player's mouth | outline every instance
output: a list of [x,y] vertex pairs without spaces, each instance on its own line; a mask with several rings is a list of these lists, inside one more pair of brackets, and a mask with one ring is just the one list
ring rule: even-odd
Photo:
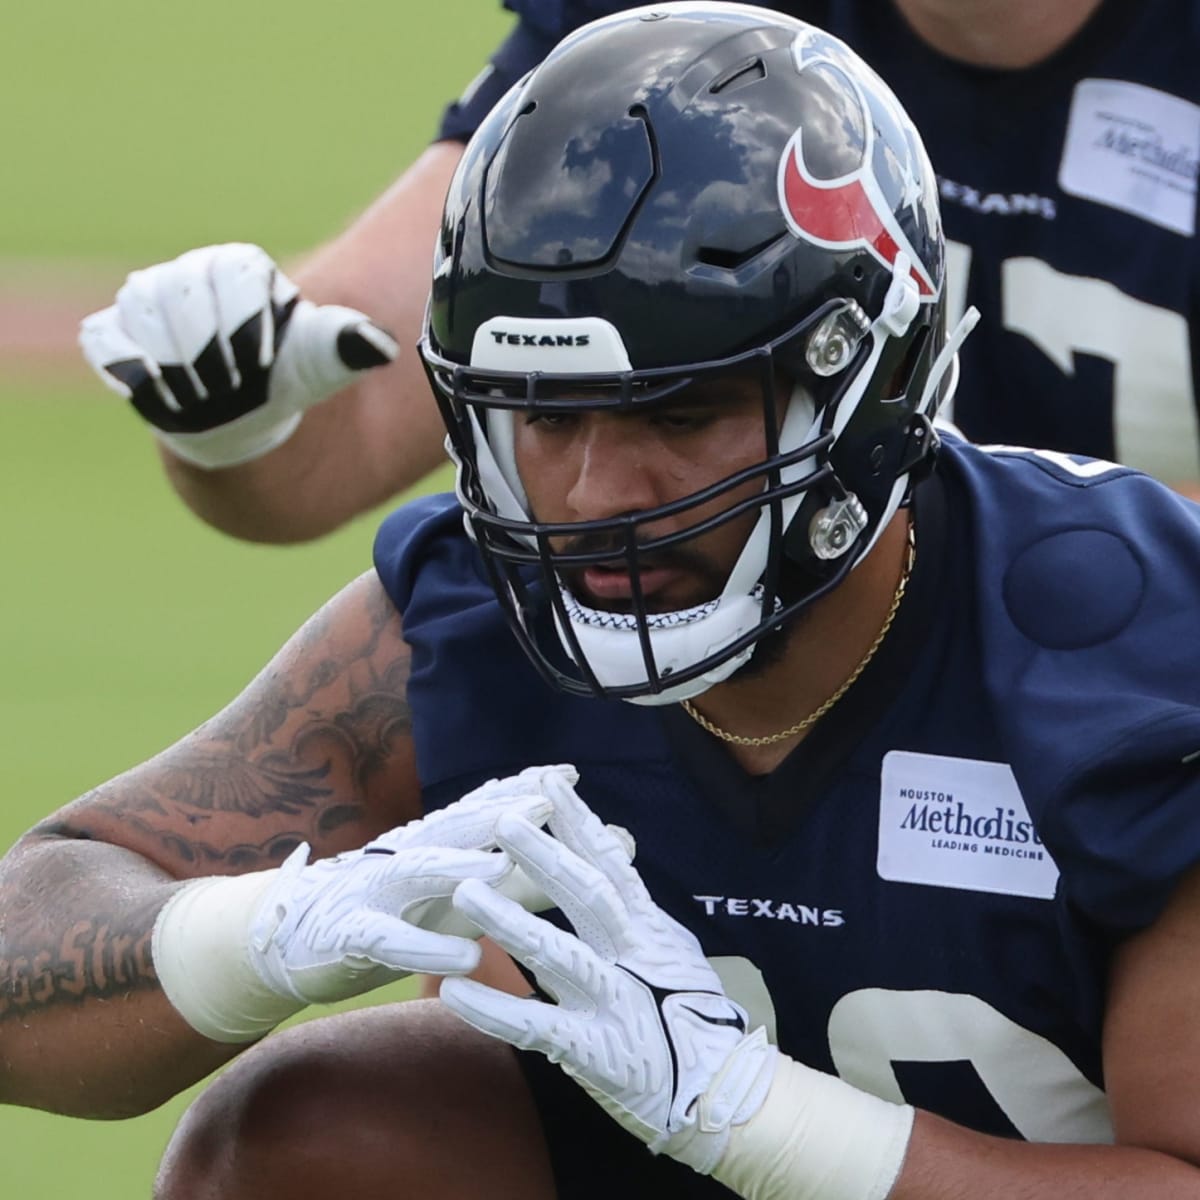
[[[635,592],[633,578],[630,572],[623,567],[594,566],[582,570],[572,590],[580,601],[594,608],[618,611],[632,611]],[[666,567],[642,567],[637,574],[647,612],[662,612],[688,606],[696,601],[683,598],[685,592],[695,590],[694,585],[689,588],[686,572]]]
[[629,551],[609,538],[595,533],[572,538],[557,550],[565,556],[590,556],[591,562],[562,568],[560,575],[562,583],[580,604],[596,610],[628,614],[635,611],[635,574],[645,613],[652,614],[682,611],[707,602],[720,595],[726,581],[726,573],[692,543],[681,544],[649,550],[636,547]]

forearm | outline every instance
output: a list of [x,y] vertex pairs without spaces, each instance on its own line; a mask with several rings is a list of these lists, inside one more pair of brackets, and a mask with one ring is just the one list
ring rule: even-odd
[[1200,1168],[1171,1155],[1134,1146],[1036,1144],[981,1135],[924,1112],[918,1112],[904,1165],[888,1200],[959,1200],[966,1195],[975,1200],[1072,1200],[1077,1197],[1089,1200],[1175,1200],[1200,1196]]
[[960,1200],[1067,1200],[1071,1198],[1169,1200],[1200,1195],[1200,1169],[1178,1157],[1151,1149],[1125,1145],[1044,1144],[984,1135],[925,1112],[879,1100],[839,1080],[781,1057],[763,1104],[746,1122],[731,1126],[728,1143],[712,1174],[746,1200]]
[[362,310],[396,337],[401,350],[397,362],[363,373],[353,385],[306,411],[296,432],[278,448],[259,459],[215,472],[194,467],[163,451],[171,483],[192,510],[213,526],[239,537],[266,542],[294,542],[318,536],[414,484],[445,460],[442,427],[416,348],[420,336],[443,197],[463,149],[457,143],[439,143],[429,147],[398,181],[341,235],[290,272],[305,297],[320,304],[339,304]]
[[218,1045],[194,1032],[175,1012],[159,986],[150,948],[154,918],[179,884],[138,855],[100,842],[31,837],[11,851],[0,870],[0,1062],[0,1101],[82,1117],[119,1118],[146,1112],[224,1063],[238,1048]]
[[[265,457],[228,469],[206,470],[188,464],[161,447],[160,452],[166,474],[177,493],[197,516],[218,530],[245,540],[273,544],[300,543],[328,534],[352,518],[393,498],[445,461],[441,426],[432,427],[438,416],[423,376],[419,383],[425,394],[416,397],[403,373],[417,364],[410,361],[375,370],[354,386],[307,411],[293,436]],[[391,404],[412,415],[412,421],[384,412]],[[422,416],[428,416],[430,428],[422,428]]]

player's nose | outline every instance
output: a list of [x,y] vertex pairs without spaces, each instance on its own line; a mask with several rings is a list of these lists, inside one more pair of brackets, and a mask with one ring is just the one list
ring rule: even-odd
[[661,487],[640,423],[597,414],[596,419],[588,421],[573,445],[572,481],[566,498],[574,519],[583,521],[608,518],[650,508],[662,502]]

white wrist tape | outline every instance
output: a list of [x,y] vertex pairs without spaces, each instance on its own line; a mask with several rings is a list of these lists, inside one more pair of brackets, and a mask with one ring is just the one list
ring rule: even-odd
[[780,1053],[768,1094],[760,1109],[746,1123],[731,1125],[728,1144],[712,1175],[747,1200],[886,1200],[899,1174],[911,1134],[914,1115],[913,1107],[884,1101],[827,1074],[814,1070]]
[[293,997],[283,997],[267,987],[249,958],[249,922],[263,894],[279,874],[278,868],[239,876],[203,878],[189,883],[174,894],[159,914],[152,934],[152,954],[159,981],[168,999],[188,1024],[204,1036],[220,1043],[237,1044],[254,1041],[306,1005]]

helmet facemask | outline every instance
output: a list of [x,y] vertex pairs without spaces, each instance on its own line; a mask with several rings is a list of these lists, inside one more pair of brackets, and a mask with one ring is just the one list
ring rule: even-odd
[[[427,345],[422,350],[448,429],[448,447],[458,466],[457,486],[468,532],[476,542],[512,629],[539,669],[556,687],[569,692],[614,696],[652,705],[696,696],[746,663],[760,641],[841,580],[880,528],[836,474],[829,453],[853,414],[887,344],[851,301],[830,301],[779,340],[734,358],[673,369],[561,374],[464,367],[442,359]],[[723,380],[754,381],[762,398],[763,459],[696,491],[655,507],[595,520],[560,523],[542,521],[531,511],[514,453],[513,419],[580,411],[654,412],[701,383],[719,387]],[[728,523],[754,518],[742,550],[718,592],[687,608],[660,613],[645,597],[640,584],[646,564]],[[586,567],[616,566],[628,573],[632,594],[619,611],[587,604],[572,592],[570,580]],[[749,487],[754,491],[693,523],[678,520]],[[905,490],[899,483],[887,503],[893,512]],[[786,404],[779,403],[784,379],[794,380]]]

